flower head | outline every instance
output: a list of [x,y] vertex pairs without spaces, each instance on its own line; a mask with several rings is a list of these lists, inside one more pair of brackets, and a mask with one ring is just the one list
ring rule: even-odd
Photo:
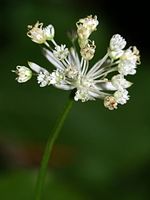
[[113,35],[113,36],[110,41],[110,49],[114,51],[116,51],[124,49],[126,45],[126,41],[125,40],[121,35],[117,34]]
[[108,51],[109,55],[112,60],[115,60],[119,58],[123,55],[124,51],[122,50],[124,49],[126,45],[126,41],[125,40],[121,35],[117,34],[113,35],[110,41],[110,43]]
[[53,50],[53,52],[54,56],[60,60],[63,60],[68,56],[69,52],[67,47],[66,49],[66,45],[61,45],[59,46],[58,44],[56,47],[55,45],[55,50]]
[[128,75],[132,75],[136,74],[136,63],[131,60],[122,60],[118,65],[118,72],[121,74],[125,76]]
[[114,93],[114,97],[117,103],[122,105],[126,103],[128,101],[126,100],[130,100],[129,99],[128,91],[124,89],[125,90],[119,90]]
[[131,46],[129,49],[125,50],[121,57],[120,56],[120,61],[118,65],[118,69],[119,73],[123,74],[124,75],[129,75],[127,74],[134,75],[136,72],[136,68],[137,64],[140,64],[140,58],[138,49],[135,47],[131,48]]
[[132,47],[130,47],[126,50],[124,52],[120,58],[122,60],[129,60],[134,63],[136,64],[140,64],[140,59],[139,50],[134,46]]
[[81,48],[80,52],[82,57],[86,60],[91,60],[94,56],[96,46],[95,45],[93,40],[91,43],[87,43],[83,48]]
[[40,87],[44,87],[48,85],[50,85],[51,79],[51,77],[49,73],[43,72],[41,70],[37,76],[38,85],[39,83]]
[[51,25],[46,26],[48,27],[43,28],[43,23],[39,23],[37,20],[37,22],[34,26],[30,25],[28,25],[29,32],[28,30],[27,35],[27,36],[31,38],[32,41],[36,43],[41,44],[46,42],[46,40],[52,40],[54,36],[54,27]]
[[104,106],[110,110],[118,109],[117,108],[117,103],[115,97],[111,96],[106,96],[104,99]]
[[[96,30],[97,26],[99,23],[96,16],[92,17],[92,15],[81,19],[76,23],[77,29],[77,34],[78,42],[80,49],[80,55],[77,51],[74,44],[74,47],[69,48],[64,44],[59,45],[55,42],[54,37],[54,27],[51,25],[46,26],[48,27],[43,28],[43,23],[38,22],[33,26],[29,26],[30,29],[27,34],[33,41],[40,44],[44,43],[47,48],[43,48],[44,55],[48,60],[54,67],[50,72],[46,69],[32,62],[28,62],[29,67],[34,71],[37,76],[37,81],[41,88],[42,87],[53,85],[57,88],[64,90],[74,90],[74,100],[84,102],[91,100],[102,99],[104,102],[104,106],[110,110],[113,110],[117,108],[119,104],[124,105],[129,99],[129,97],[127,89],[133,84],[126,80],[124,76],[136,74],[136,65],[140,63],[140,59],[139,52],[136,47],[129,47],[128,49],[124,49],[126,45],[125,39],[120,35],[116,34],[111,38],[108,49],[105,55],[94,64],[91,67],[90,61],[94,56],[96,47],[95,42],[90,40],[89,38],[92,32]],[[17,70],[15,71],[18,75],[17,82],[25,82],[31,78],[32,74],[31,70],[23,66],[17,66]],[[52,42],[50,47],[48,41]]]
[[[92,17],[92,15],[88,16],[85,18],[80,19],[76,24],[77,26],[77,32],[80,33],[83,31],[84,34],[86,31],[88,32],[87,37],[88,38],[91,33],[96,30],[96,28],[99,23],[97,19],[97,16]],[[82,37],[82,33],[81,36],[79,33],[79,37]],[[85,33],[84,36],[86,35]]]
[[28,68],[24,66],[18,66],[17,65],[16,70],[12,70],[12,72],[14,72],[19,76],[15,79],[20,83],[23,83],[28,81],[32,76],[32,71]]

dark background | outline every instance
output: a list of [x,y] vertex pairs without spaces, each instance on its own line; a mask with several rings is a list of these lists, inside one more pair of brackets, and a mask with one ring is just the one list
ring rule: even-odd
[[141,53],[141,66],[138,67],[137,74],[129,77],[129,80],[135,84],[129,90],[131,97],[130,101],[124,106],[120,106],[118,110],[111,112],[103,107],[103,102],[99,101],[84,103],[79,102],[75,103],[57,142],[54,148],[52,158],[49,164],[49,171],[46,181],[46,186],[43,200],[51,199],[56,200],[97,200],[101,199],[106,200],[149,200],[150,161],[150,143],[149,104],[150,100],[149,87],[149,17],[148,6],[145,1],[106,1],[52,0],[44,0],[8,1],[1,1],[0,22],[0,64],[1,68],[0,89],[0,199],[5,200],[11,199],[20,200],[33,199],[37,171],[46,140],[56,118],[62,110],[70,93],[50,87],[40,89],[35,80],[31,80],[25,84],[19,84],[14,80],[16,76],[10,72],[17,64],[26,65],[28,59],[46,68],[52,69],[52,67],[41,54],[41,48],[26,37],[27,25],[33,24],[38,20],[42,21],[45,25],[51,23],[55,26],[56,32],[56,41],[70,45],[66,33],[74,27],[77,20],[90,14],[97,15],[100,23],[97,32],[93,33],[92,37],[95,41],[97,46],[95,61],[105,54],[111,37],[114,33],[119,33],[126,38],[128,46],[132,45],[136,45]]

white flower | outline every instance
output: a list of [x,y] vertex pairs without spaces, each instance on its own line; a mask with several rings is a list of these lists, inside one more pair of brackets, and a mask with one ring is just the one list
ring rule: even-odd
[[98,19],[97,21],[97,16],[92,17],[92,15],[88,16],[85,18],[80,19],[77,23],[77,28],[80,26],[84,27],[88,29],[92,32],[96,30],[96,28],[99,23]]
[[[67,57],[65,61],[66,62],[57,60],[53,54],[49,50],[45,49],[44,50],[45,55],[48,60],[56,67],[56,71],[54,71],[51,75],[51,84],[52,84],[59,88],[66,90],[74,89],[76,88],[77,90],[74,98],[76,101],[80,100],[83,102],[90,100],[94,100],[97,98],[103,99],[107,96],[111,96],[111,93],[107,93],[104,91],[110,91],[123,89],[128,87],[132,84],[131,83],[125,80],[122,75],[118,74],[112,78],[112,82],[108,81],[105,77],[106,76],[110,73],[117,70],[116,68],[109,68],[105,67],[105,63],[108,57],[108,53],[92,67],[89,70],[89,62],[86,60],[82,58],[80,62],[80,60],[77,53],[75,49],[71,48],[70,53],[69,51],[68,59]],[[117,95],[125,95],[127,90],[123,90],[124,92],[117,91],[114,96],[117,98],[116,102],[120,104],[121,101]],[[116,105],[114,102],[114,107],[115,109]]]
[[68,66],[65,71],[65,76],[70,79],[76,79],[76,78],[78,75],[78,71],[76,67],[71,65],[68,65]]
[[[60,79],[60,75],[56,76],[56,72],[52,73],[54,77],[54,83],[50,82],[55,85],[55,86],[65,90],[68,89],[72,89],[76,88],[77,90],[75,97],[76,100],[80,100],[79,99],[83,102],[89,100],[93,100],[96,98],[104,98],[107,94],[108,96],[107,92],[106,95],[103,91],[101,83],[104,84],[107,80],[103,78],[105,74],[109,73],[107,69],[103,68],[101,70],[101,67],[107,59],[108,55],[107,55],[102,59],[99,61],[89,70],[89,63],[87,60],[81,59],[81,62],[76,51],[74,48],[71,48],[68,57],[65,61],[66,62],[57,60],[53,53],[46,49],[44,49],[44,53],[46,57],[56,68],[57,74],[59,71],[63,75]],[[58,80],[59,80],[56,84],[57,77],[59,77]],[[103,85],[103,88],[105,89],[107,88]],[[99,79],[102,77],[102,79],[103,80]]]
[[[100,99],[104,100],[104,106],[110,110],[113,110],[117,108],[118,104],[125,104],[129,98],[128,92],[129,91],[125,90],[133,84],[127,80],[123,77],[127,75],[132,75],[136,73],[136,68],[137,64],[140,64],[140,58],[138,49],[135,47],[129,47],[128,49],[124,50],[126,43],[125,39],[120,35],[116,34],[110,39],[110,43],[107,51],[105,56],[97,61],[93,66],[90,66],[90,60],[94,57],[96,46],[94,42],[89,39],[92,32],[96,30],[98,23],[97,16],[92,17],[92,15],[81,19],[76,23],[77,29],[76,36],[72,40],[73,43],[77,38],[80,49],[80,55],[78,55],[77,50],[79,48],[72,47],[68,49],[65,44],[58,45],[54,39],[55,32],[54,28],[51,24],[43,28],[43,23],[38,22],[33,26],[29,26],[29,30],[27,34],[31,39],[33,41],[40,44],[44,43],[48,47],[43,49],[43,53],[48,60],[55,68],[50,72],[46,69],[32,62],[27,63],[37,76],[37,80],[40,87],[44,87],[48,85],[52,85],[60,89],[65,90],[74,90],[74,100],[84,102],[91,100]],[[15,71],[18,75],[17,80],[19,82],[25,82],[31,78],[32,74],[31,70],[23,66],[17,66],[17,70]],[[47,40],[51,40],[52,44],[52,48],[47,42]],[[110,76],[111,72],[114,75]]]
[[12,72],[14,72],[19,76],[15,79],[20,83],[23,83],[28,81],[32,76],[32,71],[28,68],[24,66],[18,66],[17,65],[16,70],[12,70]]
[[118,72],[123,75],[125,76],[128,75],[132,75],[136,74],[136,63],[134,61],[130,60],[122,60],[118,65]]
[[126,45],[126,41],[125,40],[121,35],[117,34],[113,35],[113,36],[110,41],[110,46],[108,50],[109,55],[112,60],[114,60],[118,59],[123,55],[124,51],[125,50],[123,50]]
[[124,38],[120,35],[119,34],[115,34],[115,36],[114,34],[110,41],[110,48],[112,51],[116,51],[121,50],[126,46],[126,42]]
[[118,65],[118,69],[119,73],[123,74],[124,75],[129,75],[127,74],[134,75],[136,72],[136,65],[139,64],[140,64],[140,58],[138,49],[135,47],[132,48],[131,46],[129,49],[125,50],[123,54],[120,58],[119,64]]
[[92,42],[87,44],[82,48],[81,48],[80,52],[82,57],[86,60],[91,60],[94,56],[96,46],[95,45],[93,40]]
[[119,90],[130,87],[132,84],[132,83],[126,80],[123,75],[119,74],[114,76],[113,76],[111,80],[113,86],[118,90]]
[[79,40],[79,46],[81,42],[82,45],[84,45],[82,43],[87,43],[88,39],[91,34],[91,32],[88,28],[81,26],[79,26],[77,30],[78,38],[79,36],[78,42]]
[[40,87],[44,87],[51,84],[50,82],[51,80],[50,73],[44,68],[40,66],[35,63],[28,61],[28,65],[29,65],[31,69],[37,73],[37,80],[39,85],[40,83]]
[[40,87],[44,87],[48,85],[50,85],[51,79],[51,78],[50,74],[49,74],[45,72],[40,71],[40,72],[37,76],[37,80],[39,85],[40,83]]
[[55,71],[51,73],[51,84],[56,85],[60,85],[61,83],[65,78],[64,74],[59,71],[60,70],[55,70]]
[[43,23],[39,23],[37,20],[37,22],[34,26],[30,25],[28,26],[29,30],[27,33],[27,36],[30,37],[33,42],[40,44],[46,43],[46,40],[52,40],[54,36],[54,27],[51,25],[46,26],[48,27],[43,28]]
[[117,103],[122,105],[126,103],[128,101],[126,100],[130,100],[129,99],[128,91],[124,89],[125,90],[119,90],[114,93],[114,97]]
[[131,47],[124,51],[123,55],[120,57],[120,60],[127,60],[131,61],[131,62],[136,64],[140,64],[140,60],[139,51],[135,46],[133,47]]
[[99,23],[97,19],[97,16],[92,17],[92,15],[91,15],[87,17],[79,20],[76,24],[77,28],[77,33],[79,38],[83,40],[84,40],[88,39],[91,33],[96,30],[96,28]]
[[37,22],[34,26],[30,25],[28,25],[29,31],[27,32],[27,36],[30,37],[33,42],[40,44],[44,43],[46,40],[46,39],[43,29],[42,30],[43,23],[39,23],[37,20]]
[[68,56],[69,52],[67,47],[66,49],[66,45],[61,45],[59,46],[58,44],[56,47],[55,45],[55,50],[53,50],[53,52],[54,56],[60,60],[63,60]]
[[80,101],[85,102],[89,100],[90,98],[90,97],[87,90],[83,89],[80,89],[76,91],[74,98],[75,101],[82,100]]
[[117,104],[116,99],[112,96],[106,96],[104,99],[104,106],[110,110],[118,109],[117,108]]

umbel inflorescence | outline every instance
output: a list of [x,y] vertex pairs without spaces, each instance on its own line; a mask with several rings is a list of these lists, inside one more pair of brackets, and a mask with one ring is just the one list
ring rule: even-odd
[[[43,28],[43,23],[38,22],[33,26],[28,26],[27,36],[30,37],[33,42],[40,44],[44,44],[43,52],[45,56],[48,60],[55,68],[50,72],[46,69],[32,62],[27,62],[30,68],[23,66],[17,66],[16,70],[12,70],[19,76],[15,79],[20,83],[23,83],[29,80],[32,76],[32,74],[36,74],[38,83],[40,87],[43,87],[52,85],[60,89],[65,90],[74,90],[74,100],[76,101],[80,100],[84,102],[91,100],[100,99],[104,100],[104,106],[111,110],[116,109],[119,103],[122,105],[126,103],[129,98],[127,88],[133,84],[124,78],[128,75],[134,75],[136,72],[136,68],[137,64],[140,64],[140,58],[138,49],[134,46],[124,49],[126,45],[126,41],[121,35],[117,34],[113,35],[111,39],[105,56],[99,60],[92,66],[90,68],[90,61],[94,56],[96,47],[95,42],[90,40],[89,38],[92,32],[96,30],[98,23],[97,16],[92,17],[92,15],[87,17],[79,20],[76,24],[77,29],[76,33],[76,37],[80,50],[78,54],[74,44],[72,48],[67,48],[65,44],[57,44],[54,39],[55,33],[55,29],[51,24]],[[108,79],[108,74],[113,73],[112,77]]]

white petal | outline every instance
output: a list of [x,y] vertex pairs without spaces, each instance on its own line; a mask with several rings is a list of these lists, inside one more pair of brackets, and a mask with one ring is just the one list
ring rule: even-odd
[[43,51],[45,56],[51,64],[53,64],[57,69],[64,70],[64,65],[57,59],[56,58],[51,51],[48,50],[44,48]]
[[41,67],[35,63],[28,61],[28,64],[30,68],[34,71],[39,74],[41,72],[48,73],[49,75],[49,72],[45,69]]
[[70,51],[70,53],[68,57],[69,62],[72,63],[73,61],[73,64],[76,68],[80,70],[81,68],[81,66],[78,54],[77,53],[74,48],[71,48]]
[[92,75],[96,73],[94,72],[100,71],[98,70],[102,70],[100,69],[103,64],[104,64],[108,57],[108,55],[107,53],[104,57],[94,64],[94,66],[88,71],[87,76],[92,76]]
[[112,84],[110,81],[109,82],[103,83],[99,83],[98,85],[101,90],[104,90],[115,91],[116,89]]
[[115,75],[114,75],[111,80],[113,86],[118,90],[125,88],[127,88],[131,86],[132,84],[132,83],[126,80],[123,75],[119,74]]
[[55,84],[54,86],[60,89],[67,90],[71,90],[75,88],[74,86],[62,84]]

